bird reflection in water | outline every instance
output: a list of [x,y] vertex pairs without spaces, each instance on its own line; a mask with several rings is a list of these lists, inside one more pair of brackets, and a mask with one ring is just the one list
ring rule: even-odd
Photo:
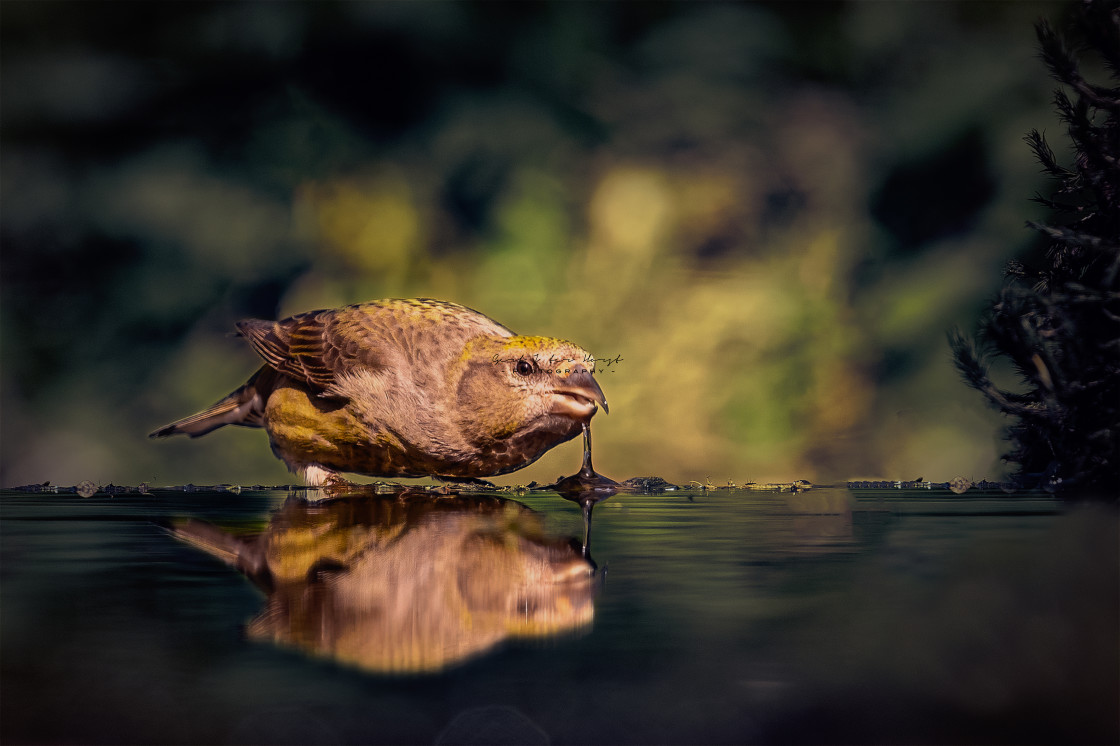
[[434,671],[481,654],[509,638],[546,637],[585,628],[592,622],[596,573],[576,541],[545,536],[540,514],[512,501],[486,495],[436,495],[405,490],[393,496],[360,492],[315,503],[293,498],[274,514],[265,533],[250,537],[236,536],[203,521],[185,520],[174,525],[174,534],[240,570],[268,595],[265,609],[248,624],[248,635],[375,672]]

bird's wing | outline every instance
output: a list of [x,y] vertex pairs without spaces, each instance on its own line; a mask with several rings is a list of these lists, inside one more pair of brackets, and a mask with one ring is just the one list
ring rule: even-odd
[[510,336],[512,332],[482,314],[465,307],[440,301],[418,299],[380,301],[300,314],[278,321],[246,320],[236,326],[269,366],[281,373],[321,391],[330,389],[340,375],[357,370],[379,370],[390,366],[415,364],[419,360],[433,360],[441,354],[437,350],[460,350],[467,339],[482,334]]
[[357,319],[351,308],[344,309],[313,311],[278,321],[247,320],[238,323],[237,328],[270,367],[315,389],[324,390],[334,384],[338,375],[357,368],[378,369],[384,365],[380,349],[386,341],[380,334],[377,325],[356,323]]

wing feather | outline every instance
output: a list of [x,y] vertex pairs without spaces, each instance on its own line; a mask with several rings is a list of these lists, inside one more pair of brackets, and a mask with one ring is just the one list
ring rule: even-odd
[[330,388],[340,374],[360,368],[375,369],[381,366],[379,348],[382,341],[369,329],[350,323],[343,323],[348,315],[352,315],[352,306],[340,309],[314,311],[297,315],[276,322],[252,319],[239,322],[237,328],[270,367],[319,391]]
[[[512,332],[480,313],[459,305],[426,299],[379,301],[299,314],[279,321],[247,320],[238,323],[237,328],[270,367],[321,392],[329,392],[342,374],[359,370],[378,370],[393,365],[412,364],[432,354],[432,347],[461,345],[468,338],[482,334],[510,336]],[[437,326],[442,331],[437,336],[430,333]]]

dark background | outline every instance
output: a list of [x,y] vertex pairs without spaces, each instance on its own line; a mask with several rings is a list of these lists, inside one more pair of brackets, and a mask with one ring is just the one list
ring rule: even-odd
[[[285,482],[290,479],[257,432],[224,430],[199,441],[149,442],[149,430],[207,405],[241,383],[259,364],[245,344],[229,335],[234,322],[389,296],[435,296],[470,305],[518,331],[570,338],[602,358],[623,358],[600,376],[612,413],[596,418],[596,465],[616,479],[655,472],[673,481],[999,478],[999,420],[954,374],[944,336],[953,325],[968,327],[1000,283],[1003,262],[1031,251],[1036,240],[1022,223],[1045,216],[1027,200],[1046,184],[1021,137],[1032,127],[1048,131],[1061,159],[1068,157],[1049,104],[1052,86],[1035,51],[1032,23],[1043,16],[1062,28],[1070,6],[1046,2],[769,3],[29,2],[0,3],[0,226],[2,398],[0,484]],[[578,465],[578,445],[569,445],[505,481],[550,480]]]

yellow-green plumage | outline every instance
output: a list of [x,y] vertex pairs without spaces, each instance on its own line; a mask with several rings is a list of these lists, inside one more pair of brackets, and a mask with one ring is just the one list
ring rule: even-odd
[[497,322],[464,306],[432,299],[379,301],[301,314],[274,322],[254,320],[240,322],[237,327],[266,363],[248,382],[207,410],[154,431],[154,438],[180,433],[197,437],[229,423],[266,429],[275,454],[313,485],[348,471],[382,477],[435,476],[450,479],[475,479],[509,472],[526,466],[554,446],[576,436],[606,398],[586,366],[587,352],[569,342],[546,337],[519,337]]

